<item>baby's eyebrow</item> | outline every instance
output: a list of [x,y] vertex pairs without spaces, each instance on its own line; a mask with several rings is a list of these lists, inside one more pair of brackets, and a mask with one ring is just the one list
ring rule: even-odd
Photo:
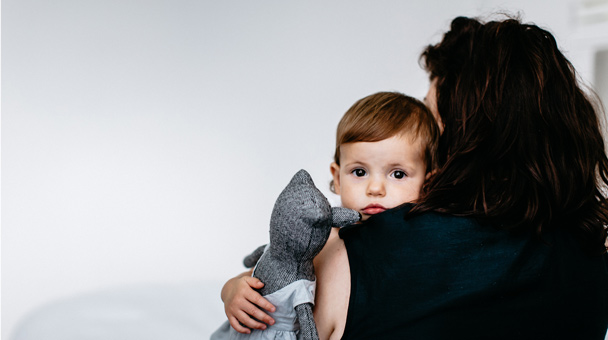
[[413,173],[417,167],[409,165],[400,163],[393,163],[395,164],[391,164],[387,165],[387,168],[397,168],[404,171],[409,174]]
[[364,162],[358,161],[350,161],[352,162],[348,162],[343,165],[346,166],[358,166],[358,165],[362,166],[366,166],[368,165]]

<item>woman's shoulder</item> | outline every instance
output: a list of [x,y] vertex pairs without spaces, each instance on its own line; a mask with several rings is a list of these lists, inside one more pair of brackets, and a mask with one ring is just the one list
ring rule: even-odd
[[386,234],[387,238],[402,234],[408,235],[421,233],[431,235],[435,233],[462,233],[468,230],[496,230],[492,225],[480,222],[478,219],[430,211],[418,213],[411,210],[416,206],[412,203],[408,203],[373,216],[363,223],[346,227],[340,230],[340,237],[344,239],[352,235],[357,235],[361,234],[381,236]]

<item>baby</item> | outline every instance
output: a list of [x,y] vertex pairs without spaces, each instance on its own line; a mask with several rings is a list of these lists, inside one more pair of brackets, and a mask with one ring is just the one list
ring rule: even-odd
[[338,125],[334,161],[330,167],[333,178],[331,188],[334,193],[340,195],[342,206],[359,211],[365,220],[371,216],[407,202],[412,202],[416,200],[425,181],[429,176],[433,167],[439,131],[435,120],[423,103],[413,98],[395,92],[380,92],[364,98],[355,103],[345,114]]
[[[330,185],[331,190],[340,196],[342,206],[360,212],[364,221],[377,214],[405,203],[416,201],[425,181],[434,169],[436,151],[440,132],[436,120],[423,103],[411,97],[396,92],[380,92],[366,97],[356,102],[345,114],[338,125],[334,162],[329,166],[333,179]],[[319,335],[321,339],[329,338],[333,332],[344,329],[348,302],[349,268],[344,244],[334,228],[326,245],[314,261],[318,289],[315,300],[332,301],[321,305],[337,310],[314,310]],[[250,333],[252,329],[265,329],[275,321],[264,310],[273,312],[276,308],[254,290],[262,287],[263,283],[251,276],[249,271],[228,281],[222,290],[222,299],[225,304],[225,310],[232,327],[240,333]],[[331,319],[325,315],[338,316]]]

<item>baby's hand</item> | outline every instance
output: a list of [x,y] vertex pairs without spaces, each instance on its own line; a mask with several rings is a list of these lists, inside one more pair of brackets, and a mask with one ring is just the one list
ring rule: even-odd
[[267,324],[272,325],[275,321],[264,311],[275,312],[275,307],[258,293],[255,289],[263,288],[264,284],[260,280],[251,276],[251,271],[249,271],[227,281],[222,290],[221,295],[230,325],[238,332],[249,334],[252,329],[259,329],[263,330],[267,328]]

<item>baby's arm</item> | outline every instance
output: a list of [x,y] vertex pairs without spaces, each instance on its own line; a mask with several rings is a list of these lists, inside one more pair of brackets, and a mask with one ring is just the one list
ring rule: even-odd
[[227,281],[223,287],[221,293],[221,298],[224,303],[225,311],[231,326],[237,331],[241,333],[250,333],[252,329],[266,329],[266,324],[273,325],[275,321],[261,309],[271,312],[275,312],[275,307],[263,297],[255,289],[263,288],[264,284],[260,280],[251,276],[253,270],[249,270]]
[[[326,244],[321,252],[315,257],[314,262],[317,283],[315,304],[313,311],[318,333],[320,339],[340,339],[344,330],[350,293],[350,271],[346,249],[343,242],[339,237],[337,228],[333,228]],[[275,321],[262,310],[274,312],[276,308],[254,290],[262,287],[264,283],[251,276],[252,271],[248,271],[228,281],[222,289],[222,299],[225,305],[225,310],[232,327],[240,333],[251,333],[249,328],[258,329],[265,329],[265,323],[272,325]],[[254,318],[263,322],[257,322]],[[248,327],[243,327],[241,323]]]
[[320,339],[340,339],[344,331],[350,294],[350,269],[346,249],[343,240],[339,238],[338,229],[334,227],[324,248],[317,256],[314,261],[317,284],[315,301],[315,305],[313,309],[314,317]]

